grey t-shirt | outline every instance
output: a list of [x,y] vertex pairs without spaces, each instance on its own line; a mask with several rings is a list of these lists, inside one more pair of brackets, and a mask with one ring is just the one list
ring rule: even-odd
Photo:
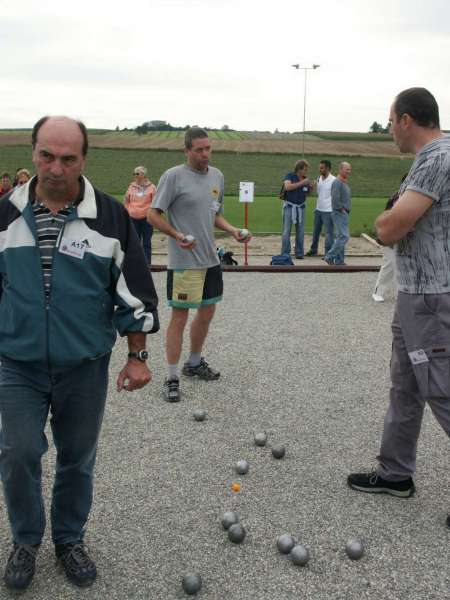
[[417,222],[413,231],[409,232],[396,246],[397,279],[400,291],[413,294],[429,294],[450,293],[450,137],[445,136],[432,141],[420,150],[406,178],[400,188],[400,196],[408,189],[424,195],[433,200],[433,204]]
[[340,180],[337,176],[332,183],[331,189],[332,209],[335,210],[340,210],[343,208],[350,212],[351,206],[351,191],[349,185]]
[[187,235],[193,235],[197,243],[192,250],[181,249],[173,238],[169,237],[168,242],[169,261],[168,268],[173,269],[196,269],[207,268],[220,264],[216,248],[214,234],[214,225],[216,214],[223,214],[224,184],[224,178],[222,172],[215,168],[210,166],[206,172],[197,171],[185,164],[168,169],[161,177],[151,206],[167,214],[168,221],[176,229]]

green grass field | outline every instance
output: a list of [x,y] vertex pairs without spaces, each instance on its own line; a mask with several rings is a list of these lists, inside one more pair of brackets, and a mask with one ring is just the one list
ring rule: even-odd
[[[248,216],[249,229],[256,234],[271,233],[281,233],[281,219],[282,203],[278,198],[262,197],[256,197],[254,204],[249,204],[248,211]],[[386,202],[383,198],[368,198],[354,197],[352,201],[352,211],[350,217],[350,231],[352,236],[359,236],[363,232],[374,236],[374,222],[376,218],[384,209]],[[225,218],[235,225],[244,226],[244,206],[235,196],[225,198]],[[312,196],[307,202],[305,229],[306,233],[312,233],[314,208],[316,204],[316,197]]]
[[387,133],[374,133],[366,132],[368,133],[356,132],[341,132],[319,131],[314,132],[306,132],[309,134],[323,140],[338,141],[353,141],[357,142],[360,141],[365,142],[388,141],[392,141],[392,136]]
[[[123,194],[128,186],[134,166],[141,165],[147,166],[150,178],[157,183],[161,174],[167,169],[184,161],[185,157],[182,151],[121,149],[106,149],[92,148],[89,152],[86,173],[96,186],[112,194]],[[225,178],[225,190],[227,195],[237,194],[240,181],[254,181],[256,194],[260,196],[271,196],[275,200],[286,173],[292,169],[298,155],[283,154],[214,152],[213,157],[213,164],[223,171]],[[317,175],[319,162],[323,158],[330,158],[334,171],[341,160],[350,160],[353,170],[350,182],[353,197],[388,198],[398,187],[402,175],[410,169],[411,159],[358,156],[351,157],[341,156],[328,157],[320,155],[307,155],[311,167],[310,171],[312,176]],[[7,171],[13,173],[20,167],[32,168],[30,146],[0,146],[0,172]]]

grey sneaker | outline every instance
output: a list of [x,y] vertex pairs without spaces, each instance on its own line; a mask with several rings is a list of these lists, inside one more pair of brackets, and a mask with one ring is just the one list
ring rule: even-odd
[[167,402],[176,402],[180,401],[181,397],[181,393],[179,387],[179,378],[171,378],[165,380],[163,394],[164,392],[164,397]]
[[23,544],[18,544],[14,543],[13,549],[8,559],[4,575],[4,581],[7,588],[11,590],[24,590],[29,587],[35,573],[35,562],[39,546],[35,546]]
[[350,487],[358,491],[373,493],[386,493],[398,497],[406,498],[412,496],[415,491],[415,487],[412,478],[394,482],[385,480],[378,475],[375,471],[367,473],[353,473],[348,476],[347,482]]
[[216,380],[220,377],[220,372],[213,370],[208,364],[202,356],[199,365],[195,366],[192,366],[187,363],[184,364],[182,371],[183,375],[190,377],[198,376],[199,378],[207,381]]

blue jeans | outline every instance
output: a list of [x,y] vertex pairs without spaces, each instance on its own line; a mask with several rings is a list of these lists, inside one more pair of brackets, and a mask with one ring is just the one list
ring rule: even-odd
[[139,238],[141,241],[146,259],[148,264],[151,264],[151,240],[153,233],[153,226],[144,219],[137,219],[131,218]]
[[344,213],[338,210],[332,210],[332,218],[335,230],[335,239],[332,247],[327,253],[325,257],[326,261],[332,261],[336,264],[343,264],[344,260],[345,246],[350,238],[349,231],[349,213]]
[[314,212],[314,217],[313,234],[310,252],[313,254],[317,254],[320,235],[323,227],[325,228],[325,254],[329,251],[333,244],[334,235],[333,234],[334,229],[332,217],[332,213],[321,211],[316,209]]
[[[290,254],[291,250],[291,244],[290,237],[292,225],[292,207],[288,205],[283,206],[282,221],[282,241],[281,254]],[[295,256],[304,256],[304,220],[305,204],[296,208],[297,216],[295,244]]]
[[19,544],[40,545],[45,529],[45,514],[41,486],[42,471],[41,460],[49,445],[44,430],[50,409],[53,438],[57,453],[51,508],[52,540],[56,544],[81,541],[92,503],[93,489],[93,472],[107,391],[109,354],[94,360],[84,362],[73,368],[64,370],[51,369],[31,363],[10,360],[2,357],[0,369],[0,471],[13,541]]

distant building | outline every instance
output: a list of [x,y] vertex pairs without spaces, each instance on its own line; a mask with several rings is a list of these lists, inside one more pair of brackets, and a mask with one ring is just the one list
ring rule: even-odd
[[143,124],[145,126],[148,128],[156,129],[160,127],[164,127],[168,125],[169,124],[165,121],[163,120],[150,120],[152,121],[148,121]]

